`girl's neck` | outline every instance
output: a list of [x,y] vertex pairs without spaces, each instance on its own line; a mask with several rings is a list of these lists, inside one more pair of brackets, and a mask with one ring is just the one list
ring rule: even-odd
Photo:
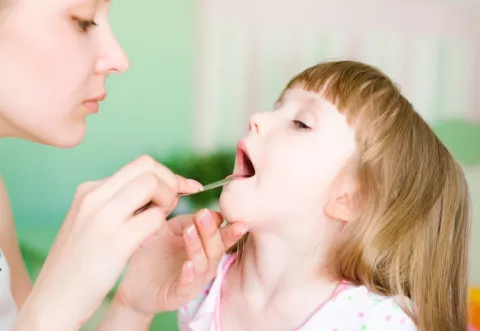
[[309,293],[315,295],[315,302],[321,303],[329,298],[338,284],[338,281],[332,279],[328,276],[325,256],[330,243],[325,240],[319,243],[317,238],[311,241],[307,240],[300,241],[277,236],[272,234],[260,234],[250,233],[240,260],[235,265],[230,276],[235,279],[234,286],[244,295],[244,299],[259,309],[279,304],[285,304],[285,301],[295,301],[296,297],[300,298]]

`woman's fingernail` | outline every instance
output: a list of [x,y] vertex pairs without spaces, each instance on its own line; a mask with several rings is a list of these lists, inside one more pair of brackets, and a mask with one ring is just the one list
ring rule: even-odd
[[188,273],[193,273],[194,269],[193,271],[194,268],[193,261],[189,261],[185,264],[185,268]]
[[203,185],[197,181],[192,179],[187,179],[187,182],[191,187],[199,190],[203,190]]
[[213,217],[211,213],[208,209],[203,209],[200,214],[199,217],[199,222],[201,226],[205,228],[209,226],[211,224]]
[[187,231],[187,236],[191,241],[195,241],[197,238],[196,230],[194,225],[192,225],[188,227],[186,233]]
[[245,225],[239,229],[238,232],[239,235],[245,235],[243,234],[247,233],[248,229],[248,227],[249,226]]

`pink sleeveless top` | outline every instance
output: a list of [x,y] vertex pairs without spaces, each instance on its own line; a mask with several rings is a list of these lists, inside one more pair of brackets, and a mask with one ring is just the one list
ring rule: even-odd
[[[320,306],[312,316],[295,331],[316,331],[320,330],[333,331],[418,331],[413,322],[408,316],[396,303],[395,298],[381,296],[368,291],[366,287],[352,285],[342,282],[337,288],[330,300]],[[180,331],[221,331],[220,322],[220,311],[221,289],[223,279],[229,267],[235,260],[236,255],[225,255],[218,267],[216,278],[206,286],[204,292],[178,311],[178,318]]]
[[0,248],[0,330],[4,331],[8,331],[12,330],[17,316],[17,307],[11,292],[11,285],[10,270],[9,265],[4,254]]

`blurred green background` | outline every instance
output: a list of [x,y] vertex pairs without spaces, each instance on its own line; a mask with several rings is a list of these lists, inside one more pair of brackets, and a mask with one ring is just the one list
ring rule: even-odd
[[[145,0],[141,2],[127,1],[113,1],[111,13],[111,24],[119,40],[123,45],[131,61],[131,67],[126,74],[109,78],[108,85],[109,94],[99,114],[89,119],[87,137],[81,145],[73,149],[61,150],[16,140],[0,139],[0,152],[3,157],[0,167],[0,171],[8,188],[23,252],[31,275],[35,277],[69,207],[76,188],[81,182],[98,179],[109,175],[120,167],[142,154],[149,154],[170,166],[181,174],[194,177],[205,182],[221,178],[233,165],[234,139],[224,141],[222,149],[211,154],[194,156],[196,124],[192,116],[195,106],[195,66],[197,55],[197,10],[195,2],[186,0],[168,1]],[[470,184],[474,205],[474,219],[479,220],[480,194],[480,125],[461,120],[436,120],[432,126],[464,167]],[[209,205],[215,205],[217,191],[192,200],[187,200],[179,207],[185,210],[192,210]],[[156,319],[151,330],[177,330],[174,313],[160,314]],[[480,257],[472,257],[472,283],[480,283]],[[109,300],[83,329],[93,331]],[[480,249],[480,229],[476,220],[473,228],[474,250]],[[247,126],[242,122],[235,122],[236,127]],[[283,86],[287,81],[278,81]],[[380,46],[378,53],[383,53]]]

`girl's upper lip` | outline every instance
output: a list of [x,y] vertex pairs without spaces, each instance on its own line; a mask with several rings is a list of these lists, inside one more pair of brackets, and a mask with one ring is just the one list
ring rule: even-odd
[[238,142],[237,147],[237,151],[236,162],[233,176],[243,176],[248,175],[249,178],[255,175],[255,166],[251,157],[248,150],[245,140],[242,139]]
[[237,154],[239,153],[243,153],[245,155],[251,160],[251,158],[247,148],[246,144],[244,140],[240,140],[237,145]]

